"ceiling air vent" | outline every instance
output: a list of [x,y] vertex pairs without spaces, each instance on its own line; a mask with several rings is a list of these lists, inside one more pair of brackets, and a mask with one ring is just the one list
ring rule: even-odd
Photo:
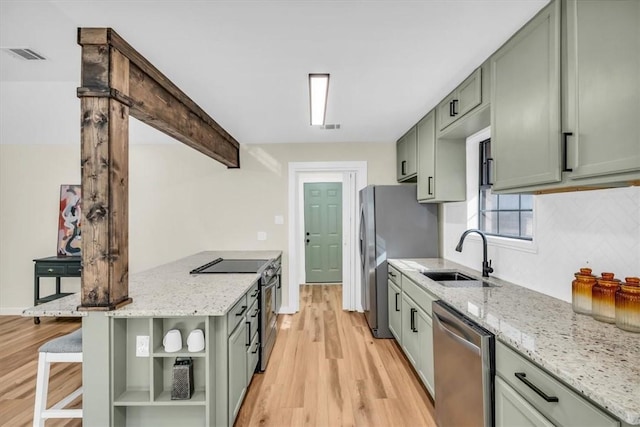
[[322,125],[318,126],[322,129],[329,130],[335,130],[340,129],[341,125],[339,124],[324,124],[326,125]]
[[15,57],[25,60],[46,60],[46,58],[42,55],[29,48],[1,48],[5,51]]

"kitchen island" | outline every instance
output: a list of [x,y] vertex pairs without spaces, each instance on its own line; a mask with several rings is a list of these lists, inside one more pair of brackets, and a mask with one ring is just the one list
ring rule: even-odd
[[[134,301],[118,310],[107,312],[78,311],[79,295],[75,294],[25,311],[26,316],[83,316],[83,421],[85,425],[151,425],[155,426],[232,425],[257,363],[258,331],[257,301],[259,273],[200,274],[192,275],[190,271],[219,257],[227,259],[257,259],[274,260],[282,254],[278,251],[206,251],[130,276],[129,295]],[[192,358],[194,392],[189,400],[171,400],[173,364],[177,356]],[[162,346],[163,337],[169,329],[179,329],[182,335],[183,348],[176,352],[167,353]],[[203,351],[189,352],[186,345],[187,335],[194,329],[204,330],[205,346]],[[147,350],[139,348],[139,337],[148,337],[149,343]]]
[[[389,261],[390,265],[435,297],[442,300],[495,335],[498,341],[505,344],[546,370],[562,382],[622,421],[623,425],[640,425],[640,335],[621,330],[610,324],[599,322],[588,316],[573,313],[571,304],[508,282],[493,277],[482,278],[497,286],[484,288],[478,287],[446,287],[421,274],[427,271],[460,271],[476,277],[481,277],[481,273],[458,264],[441,259],[403,259]],[[571,286],[569,278],[566,286]]]

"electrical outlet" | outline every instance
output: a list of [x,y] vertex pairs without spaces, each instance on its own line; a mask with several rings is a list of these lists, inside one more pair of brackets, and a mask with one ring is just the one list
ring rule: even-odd
[[284,217],[281,215],[276,215],[274,221],[276,225],[280,225],[284,224]]
[[258,232],[257,235],[257,240],[262,241],[268,240],[267,239],[267,233],[265,232]]
[[149,336],[136,336],[136,357],[149,357]]

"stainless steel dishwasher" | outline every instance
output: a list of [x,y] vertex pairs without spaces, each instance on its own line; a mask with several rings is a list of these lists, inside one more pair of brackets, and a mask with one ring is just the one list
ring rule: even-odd
[[432,303],[433,315],[433,333],[435,384],[435,402],[436,422],[439,427],[455,427],[476,426],[492,427],[494,420],[493,414],[494,388],[494,335],[478,325],[442,301],[436,301]]

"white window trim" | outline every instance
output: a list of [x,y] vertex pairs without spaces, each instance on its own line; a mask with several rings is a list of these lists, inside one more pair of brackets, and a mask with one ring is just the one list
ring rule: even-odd
[[[490,126],[467,138],[466,152],[467,164],[467,229],[479,229],[479,199],[479,143],[491,137]],[[536,196],[533,199],[533,240],[527,240],[497,236],[487,235],[487,246],[505,248],[527,253],[538,253],[538,246],[536,240],[537,229],[536,200]],[[466,239],[476,242],[481,242],[481,237],[474,233],[469,235]]]

